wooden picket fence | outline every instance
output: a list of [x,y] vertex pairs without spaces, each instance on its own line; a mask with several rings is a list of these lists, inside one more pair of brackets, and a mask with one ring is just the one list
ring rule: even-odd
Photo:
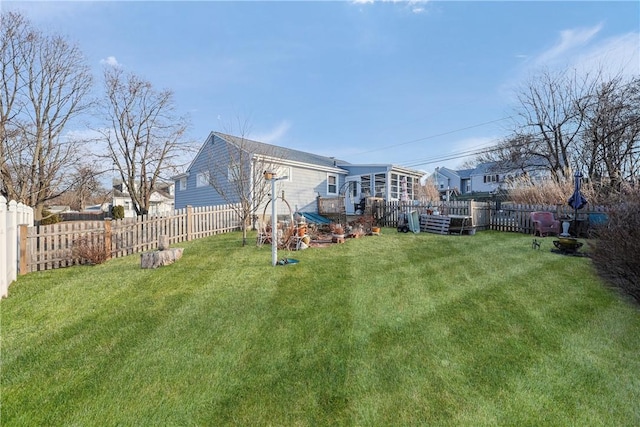
[[379,207],[374,206],[372,210],[377,218],[378,223],[382,226],[389,227],[397,227],[400,213],[410,212],[414,210],[421,214],[429,214],[437,212],[441,215],[457,215],[472,216],[473,225],[479,230],[489,229],[491,225],[491,204],[487,202],[463,201],[455,201],[436,203],[420,203],[392,201],[381,203]]
[[179,210],[168,216],[143,216],[118,220],[64,222],[43,226],[21,226],[20,241],[20,274],[66,267],[87,262],[78,255],[78,245],[81,244],[105,249],[108,258],[115,258],[157,249],[159,235],[169,236],[170,244],[197,239],[216,234],[239,230],[241,225],[237,212],[232,205],[222,205],[209,207],[189,207]]
[[510,203],[481,202],[469,201],[456,201],[421,204],[422,203],[393,201],[382,203],[378,206],[373,206],[372,211],[381,226],[392,227],[397,227],[399,214],[404,212],[417,211],[419,215],[436,211],[441,215],[458,215],[471,216],[473,225],[478,230],[491,230],[529,234],[533,234],[534,227],[530,217],[531,212],[540,211],[552,211],[557,219],[572,217],[572,227],[577,227],[571,231],[577,235],[585,235],[588,228],[588,216],[592,213],[606,212],[608,208],[601,206],[590,206],[579,211],[576,217],[574,209],[566,204],[560,205],[530,205]]
[[577,216],[573,208],[566,204],[558,205],[532,205],[508,203],[502,203],[492,208],[491,213],[491,229],[499,231],[533,234],[534,227],[530,217],[531,212],[544,211],[552,212],[557,219],[567,218],[571,218],[572,226],[577,228],[572,230],[572,234],[577,235],[586,235],[589,226],[588,219],[589,215],[593,213],[598,213],[607,212],[607,208],[603,206],[590,206],[577,212]]
[[[193,240],[212,235],[238,230],[242,228],[237,213],[232,205],[208,207],[188,207],[167,216],[145,216],[117,220],[65,222],[43,226],[17,225],[18,232],[11,235],[18,236],[18,254],[19,274],[53,269],[85,263],[76,251],[80,239],[86,244],[99,248],[104,247],[108,258],[119,257],[156,249],[160,235],[168,236],[170,244]],[[438,211],[440,215],[458,215],[471,216],[473,226],[478,230],[492,230],[533,234],[530,213],[534,211],[553,211],[557,219],[574,213],[570,207],[562,205],[552,206],[526,205],[468,201],[440,202],[436,205],[396,202],[384,202],[371,208],[380,226],[397,227],[399,214],[416,210],[420,215]],[[589,212],[603,212],[603,208],[579,211],[578,221],[584,220]],[[4,280],[1,285],[8,285]]]

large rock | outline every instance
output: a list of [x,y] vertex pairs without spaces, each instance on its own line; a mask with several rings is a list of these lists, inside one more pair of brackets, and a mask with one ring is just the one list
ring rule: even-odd
[[143,253],[141,255],[141,268],[146,269],[152,268],[156,268],[162,266],[169,265],[173,263],[182,257],[183,252],[183,248],[172,248],[168,249]]

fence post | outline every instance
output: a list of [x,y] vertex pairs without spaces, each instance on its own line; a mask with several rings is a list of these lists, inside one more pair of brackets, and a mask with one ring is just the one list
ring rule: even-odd
[[9,246],[7,256],[8,284],[17,279],[17,245],[18,241],[17,208],[17,201],[11,200],[8,204],[7,239]]
[[191,241],[192,237],[193,217],[193,207],[189,204],[186,208],[186,225],[187,241]]
[[19,274],[23,275],[28,273],[28,266],[30,263],[28,258],[29,256],[29,251],[27,250],[28,234],[28,226],[23,224],[19,226]]
[[7,201],[4,197],[0,195],[0,298],[8,296],[9,278],[8,267],[7,263],[8,257],[8,253],[12,248],[11,244],[8,240],[7,230],[8,220],[8,216],[6,203]]
[[470,200],[468,203],[469,216],[471,217],[471,226],[477,226],[477,222],[478,222],[475,216],[475,202],[474,200]]
[[106,219],[104,222],[104,242],[106,254],[106,259],[111,259],[112,249],[112,228],[111,219]]

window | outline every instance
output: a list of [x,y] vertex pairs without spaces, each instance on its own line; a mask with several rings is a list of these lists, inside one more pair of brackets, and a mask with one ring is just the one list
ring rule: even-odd
[[338,194],[338,176],[335,174],[327,174],[327,194],[334,195]]
[[[407,183],[407,191],[408,199],[410,200],[414,200],[414,179],[413,177],[408,176],[406,177]],[[417,182],[416,178],[415,182]]]
[[499,182],[499,175],[484,175],[484,183],[492,183]]
[[179,188],[182,192],[183,191],[187,189],[187,179],[188,178],[184,177],[180,179],[179,184]]
[[287,177],[284,181],[288,182],[292,182],[292,169],[291,167],[283,166],[279,166],[275,168],[276,176],[279,177]]
[[393,199],[398,199],[399,197],[399,175],[397,174],[391,174],[391,192],[390,197]]
[[228,180],[229,182],[233,182],[237,181],[241,178],[239,165],[235,164],[228,166]]
[[371,175],[362,175],[361,178],[361,189],[362,197],[367,197],[371,196]]
[[201,187],[210,185],[209,184],[209,173],[207,172],[201,172],[203,173],[198,173],[197,176],[196,187]]
[[356,181],[352,181],[350,182],[349,183],[350,193],[352,197],[353,198],[354,198],[358,196],[358,184]]
[[375,188],[375,197],[385,197],[386,195],[386,174],[375,174],[374,176]]

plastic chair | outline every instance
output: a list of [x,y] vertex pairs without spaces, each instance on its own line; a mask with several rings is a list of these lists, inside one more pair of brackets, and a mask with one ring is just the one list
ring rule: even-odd
[[539,235],[540,237],[544,237],[549,234],[552,233],[557,235],[560,234],[560,221],[555,219],[552,212],[531,212],[530,216],[533,224],[534,230],[533,236]]

